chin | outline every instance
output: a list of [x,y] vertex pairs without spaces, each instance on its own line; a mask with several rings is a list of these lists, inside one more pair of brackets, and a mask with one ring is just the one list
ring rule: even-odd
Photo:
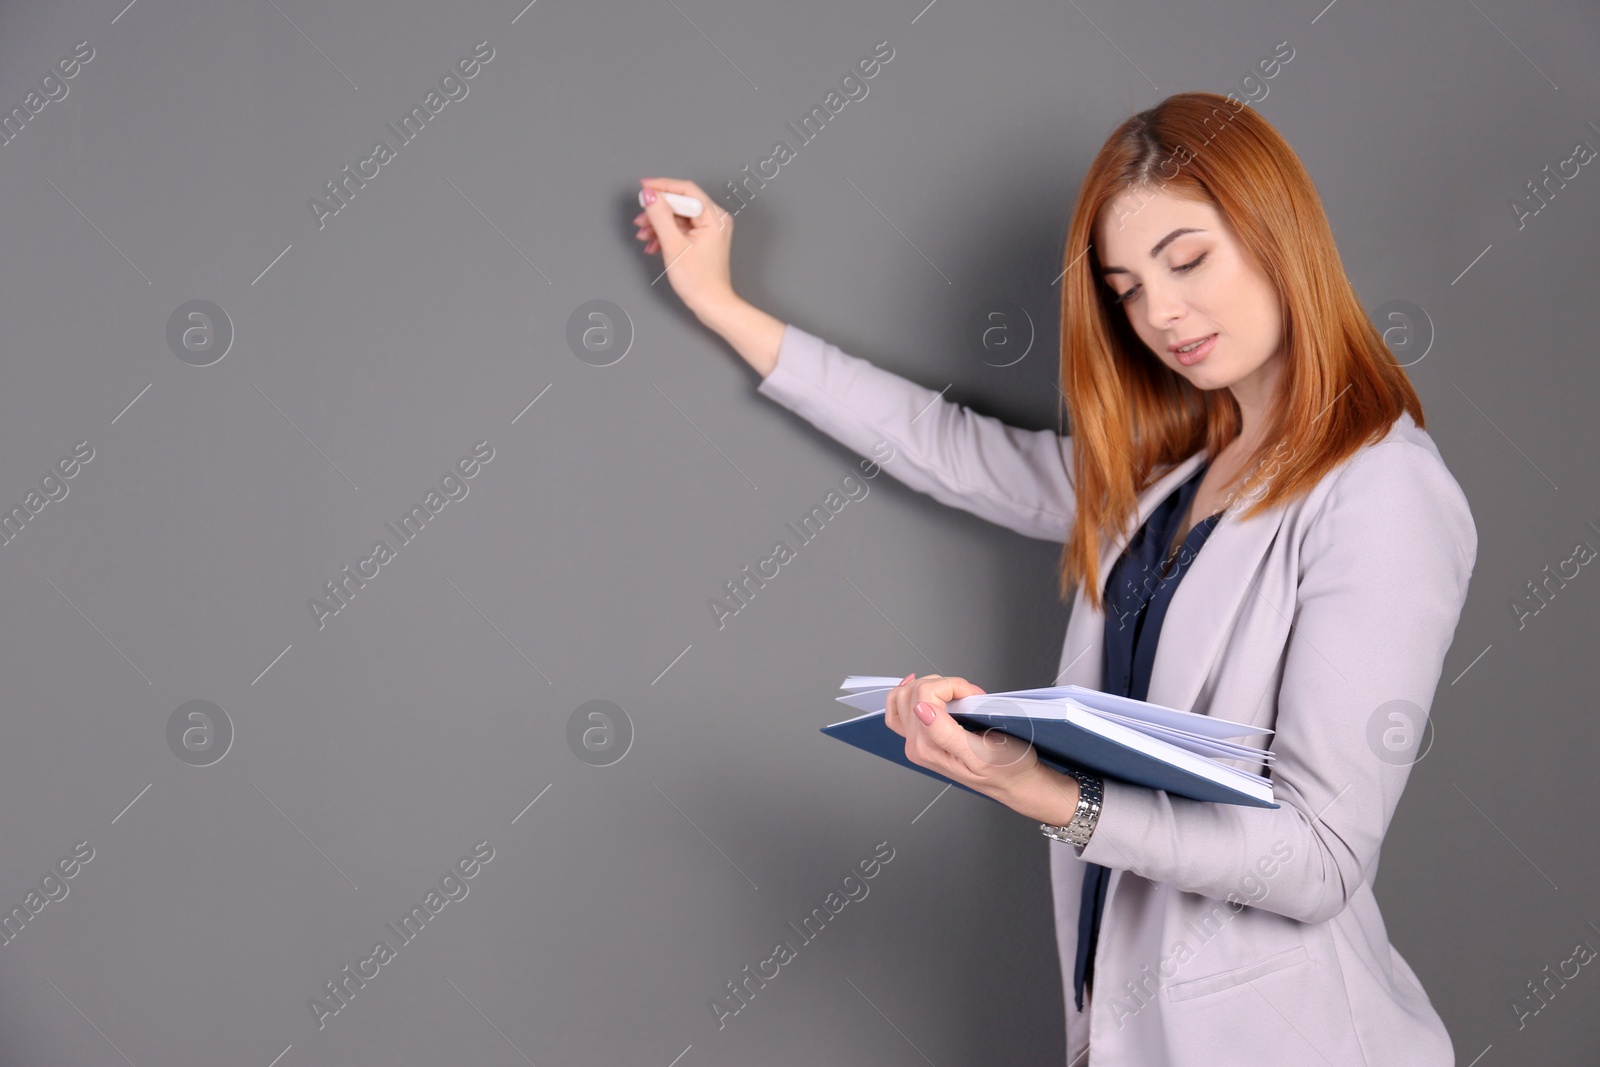
[[1219,374],[1215,368],[1203,363],[1193,367],[1185,367],[1179,365],[1172,368],[1197,389],[1209,391],[1227,387],[1234,379],[1224,373]]

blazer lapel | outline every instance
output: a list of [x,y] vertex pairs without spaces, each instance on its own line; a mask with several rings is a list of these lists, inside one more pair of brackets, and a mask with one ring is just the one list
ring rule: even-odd
[[[1168,607],[1153,663],[1147,701],[1169,707],[1190,710],[1213,666],[1244,597],[1254,594],[1254,582],[1262,559],[1274,541],[1287,510],[1280,506],[1246,521],[1225,512],[1184,575]],[[1097,690],[1103,685],[1104,612],[1091,610],[1080,584],[1068,629],[1066,665],[1053,684],[1076,684]],[[1178,464],[1140,494],[1134,531],[1143,524],[1157,505],[1200,466],[1204,457],[1203,449]],[[1123,867],[1111,867],[1107,883],[1105,906],[1101,921],[1102,931],[1115,929]],[[1102,546],[1099,575],[1103,597],[1111,566],[1127,543],[1124,537]],[[1097,972],[1101,954],[1111,951],[1104,932],[1097,947]]]
[[1259,581],[1258,570],[1284,521],[1286,509],[1279,505],[1245,521],[1235,512],[1225,512],[1188,568],[1170,601],[1157,645],[1147,696],[1148,702],[1190,711],[1219,655],[1243,601],[1254,594]]
[[[1090,608],[1084,587],[1079,583],[1066,636],[1065,665],[1053,685],[1075,684],[1099,690],[1103,684],[1105,613]],[[1131,523],[1127,536],[1111,539],[1102,543],[1099,559],[1099,580],[1103,603],[1111,568],[1132,535],[1148,518],[1156,506],[1198,469],[1204,459],[1203,448],[1180,462],[1139,495],[1135,522]],[[1105,905],[1101,921],[1102,931],[1110,929],[1123,869],[1112,866],[1107,883]],[[1175,642],[1158,642],[1149,701],[1179,708],[1184,706],[1163,699],[1155,684],[1163,668],[1162,648],[1170,649]],[[1179,587],[1180,594],[1194,577],[1194,570],[1219,535],[1226,520],[1219,520],[1219,528],[1212,531],[1204,550],[1196,558]],[[1162,627],[1165,635],[1173,621],[1172,615],[1182,597],[1175,597]],[[1177,656],[1180,668],[1187,663],[1177,650],[1165,656],[1169,673],[1173,668],[1171,662]],[[1099,958],[1110,938],[1102,935],[1097,948],[1097,971]],[[1179,619],[1180,625],[1195,625],[1188,618]]]
[[1147,519],[1156,506],[1198,469],[1204,459],[1204,453],[1201,449],[1179,463],[1138,495],[1136,519],[1131,525],[1127,536],[1102,540],[1099,562],[1099,575],[1102,592],[1108,579],[1111,567],[1126,545],[1129,538]]
[[[1080,582],[1074,601],[1067,632],[1063,667],[1052,685],[1075,684],[1097,690],[1103,685],[1104,625],[1104,610],[1095,611],[1088,605],[1085,588]],[[1193,473],[1205,459],[1203,449],[1183,460],[1138,495],[1135,518],[1126,537],[1102,540],[1097,571],[1103,600],[1112,565],[1125,547],[1128,539],[1147,519],[1156,506],[1174,489]]]
[[[1182,710],[1190,710],[1219,654],[1232,621],[1246,595],[1253,595],[1253,580],[1285,517],[1285,508],[1277,507],[1244,522],[1237,514],[1225,513],[1188,569],[1168,608],[1155,654],[1147,701]],[[1076,684],[1098,689],[1103,683],[1104,613],[1090,610],[1081,586],[1074,603],[1065,666],[1053,684]],[[1136,517],[1127,536],[1144,524],[1155,507],[1199,468],[1205,457],[1202,449],[1177,464],[1139,495]],[[1128,536],[1105,541],[1100,549],[1099,569],[1102,597],[1114,562],[1126,546]]]

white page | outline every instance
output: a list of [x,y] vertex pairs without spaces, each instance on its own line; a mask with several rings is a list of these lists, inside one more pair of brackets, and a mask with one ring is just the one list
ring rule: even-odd
[[[1265,748],[1225,739],[1242,733],[1272,733],[1273,731],[1106,694],[1075,685],[998,693],[962,698],[976,711],[984,700],[1017,701],[1016,713],[1041,718],[1067,718],[1063,710],[1068,704],[1208,758],[1270,762],[1275,756]],[[861,711],[874,712],[885,709],[887,692],[899,685],[900,679],[889,676],[848,676],[840,688],[854,691],[835,699]],[[1101,708],[1079,699],[1085,694],[1104,699]]]
[[[1155,756],[1170,764],[1238,789],[1264,800],[1272,800],[1272,783],[1268,778],[1217,761],[1143,732],[1149,724],[1135,721],[1131,723],[1097,709],[1063,703],[1046,717],[1061,719],[1130,748]],[[1013,694],[991,694],[966,697],[947,703],[950,710],[972,715],[985,711],[1035,716],[1047,708],[1034,706],[1046,702],[1015,698]],[[836,698],[839,702],[861,709],[863,713],[844,722],[852,722],[882,713],[886,705],[885,693],[900,682],[893,677],[889,686],[876,689],[863,688],[860,692]],[[1013,704],[1010,709],[984,706],[991,699]],[[880,677],[856,676],[849,680],[877,683]]]
[[[1269,779],[1196,754],[1161,739],[1149,736],[1136,728],[1108,718],[1090,709],[1066,705],[1060,718],[1074,725],[1135,750],[1152,755],[1171,765],[1236,788],[1260,799],[1272,801],[1272,787]],[[993,713],[1005,713],[996,707],[984,708],[983,703],[990,697],[972,696],[949,702],[948,708],[965,714],[980,713],[987,710]],[[1027,714],[1027,707],[1016,708],[1016,714]]]
[[1141,722],[1137,720],[1107,712],[1095,712],[1111,721],[1115,721],[1209,757],[1227,759],[1264,760],[1270,762],[1275,757],[1269,750],[1229,741],[1200,737],[1185,731],[1174,730],[1155,724]]
[[848,676],[839,688],[849,690],[874,689],[888,689],[896,687],[902,681],[900,677],[878,676]]
[[[987,694],[996,697],[1046,700],[1072,698],[1094,711],[1106,711],[1144,722],[1151,722],[1200,736],[1215,738],[1229,738],[1255,734],[1271,734],[1273,730],[1221,718],[1134,700],[1074,685],[1069,685]],[[848,676],[840,688],[860,693],[876,690],[889,690],[899,685],[901,678],[887,676]]]
[[1200,736],[1225,739],[1253,734],[1272,734],[1273,730],[1221,718],[1136,700],[1074,685],[992,694],[993,696],[1046,701],[1072,699],[1092,710],[1109,712],[1144,722],[1150,722]]

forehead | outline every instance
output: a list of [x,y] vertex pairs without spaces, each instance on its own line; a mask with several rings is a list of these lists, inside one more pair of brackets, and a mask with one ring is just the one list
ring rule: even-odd
[[1221,218],[1214,206],[1206,202],[1180,198],[1158,188],[1146,186],[1122,191],[1110,200],[1102,210],[1096,226],[1101,262],[1126,266],[1149,261],[1149,250],[1164,236],[1177,228],[1197,228],[1218,235],[1221,231]]

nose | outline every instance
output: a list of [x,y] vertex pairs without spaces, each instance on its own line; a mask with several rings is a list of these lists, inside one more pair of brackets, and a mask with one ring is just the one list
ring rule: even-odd
[[1159,284],[1153,286],[1146,282],[1145,303],[1147,320],[1151,328],[1158,331],[1165,331],[1182,318],[1186,310],[1186,305],[1180,292],[1176,287]]

